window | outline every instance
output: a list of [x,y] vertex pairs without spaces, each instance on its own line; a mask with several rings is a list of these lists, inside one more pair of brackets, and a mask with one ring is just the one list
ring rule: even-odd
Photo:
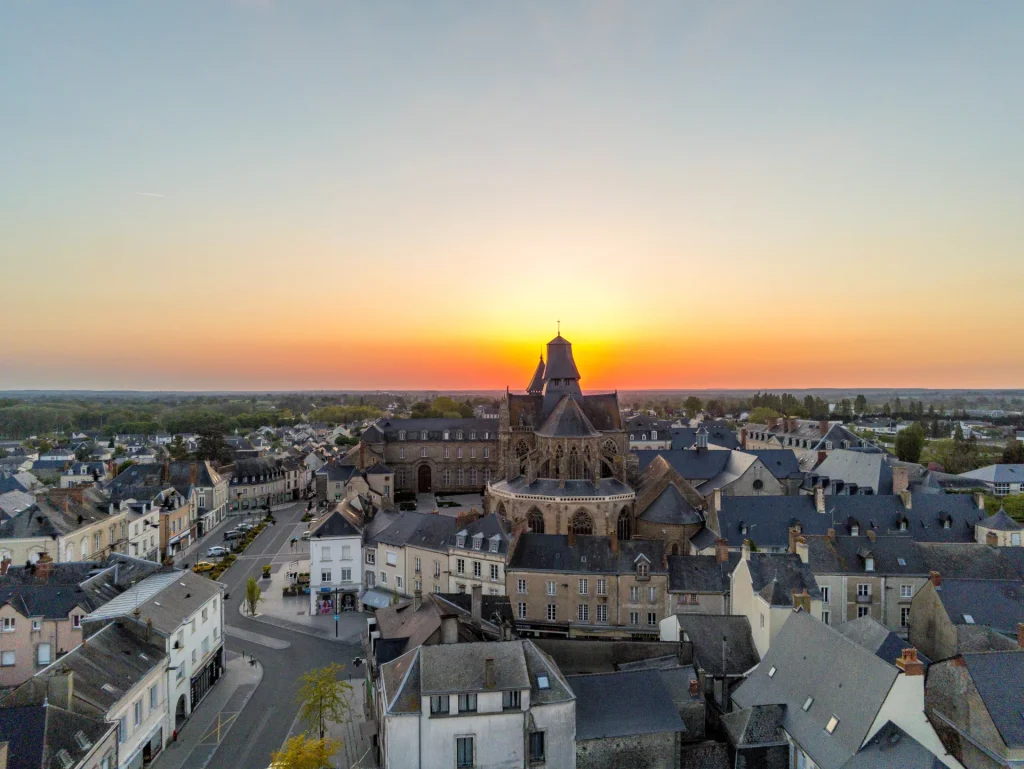
[[421,447],[420,451],[420,455],[422,458],[426,458],[428,456],[427,449],[426,447]]
[[579,578],[579,595],[587,595],[589,591],[589,580],[586,578]]
[[900,607],[900,623],[901,627],[908,627],[909,623],[910,611],[910,607]]
[[201,612],[201,618],[203,623],[205,623],[208,619],[208,609],[204,607]]
[[387,585],[387,573],[382,571],[380,573],[380,584],[383,585]]
[[421,573],[421,557],[415,557],[414,562],[414,569],[416,573]]
[[869,572],[874,571],[874,558],[870,556],[865,558],[865,570]]
[[503,701],[502,704],[504,710],[517,710],[521,709],[521,693],[519,690],[503,691],[502,696]]
[[459,557],[456,561],[456,570],[457,574],[465,574],[465,560]]
[[532,731],[529,735],[529,762],[545,762],[545,745],[544,740],[545,734],[541,731]]
[[489,544],[489,551],[492,553],[498,553],[499,541],[497,538],[492,538]]
[[596,607],[596,621],[599,623],[607,623],[608,619],[608,608],[607,604],[598,604]]
[[417,591],[422,591],[422,580],[418,578],[414,580],[414,590]]
[[900,599],[909,599],[913,597],[913,586],[908,584],[900,584]]
[[428,433],[426,430],[422,430],[420,434],[420,439],[424,441],[428,439]]
[[[483,458],[486,458],[485,459],[489,458],[489,447],[484,447],[483,450]],[[485,470],[485,474],[489,475],[489,470]]]
[[526,595],[527,591],[527,583],[525,579],[517,579],[517,590],[518,594]]
[[822,598],[822,603],[830,603],[830,586],[820,586]]
[[321,582],[330,583],[332,575],[330,570],[321,570]]
[[474,692],[469,694],[460,694],[458,697],[458,704],[459,712],[476,712],[477,708],[477,696]]
[[857,606],[857,617],[860,618],[868,615],[870,611],[870,607],[866,606]]
[[16,617],[3,617],[2,632],[8,633],[11,632],[15,632],[16,628],[15,623]]
[[546,586],[546,594],[550,596],[556,595],[556,581],[547,581]]
[[647,579],[649,576],[649,566],[646,562],[640,561],[642,562],[637,563],[636,571],[638,579]]
[[657,616],[657,612],[649,612],[647,615],[647,624],[650,626],[656,626],[658,623]]
[[821,616],[821,620],[824,625],[830,625],[830,610],[822,610]]
[[403,431],[399,431],[399,440],[403,441],[406,440],[406,433],[403,429]]
[[[1004,496],[1009,494],[1010,488],[1010,483],[994,483],[994,494],[997,496]],[[949,527],[943,526],[947,529]]]
[[460,769],[472,767],[474,758],[474,738],[470,736],[465,737],[456,737],[456,767]]
[[41,643],[37,648],[37,665],[48,665],[51,661],[51,647],[49,643]]
[[450,457],[450,451],[449,447],[445,446],[443,450],[443,455],[445,459],[449,459]]
[[458,447],[456,451],[456,456],[459,460],[463,458],[463,449],[462,447]]
[[329,546],[321,546],[321,561],[331,561],[331,551]]
[[440,561],[434,560],[434,577],[439,579],[441,572],[441,566]]
[[193,649],[191,655],[191,660],[194,665],[197,661],[197,657],[198,651],[195,649]]
[[396,589],[401,590],[403,589],[403,577],[400,575],[396,575],[395,579]]
[[430,696],[430,710],[431,714],[449,714],[449,696],[447,695]]
[[482,571],[482,567],[481,562],[477,561],[473,561],[473,576],[478,579],[481,577]]
[[527,619],[527,604],[524,602],[518,602],[518,611],[517,615],[518,619],[523,620]]
[[589,604],[578,604],[578,622],[589,622]]
[[499,568],[497,564],[490,564],[490,579],[493,581],[497,581],[499,578]]
[[866,583],[857,583],[857,598],[867,598],[871,596],[870,584]]
[[31,622],[31,632],[41,632],[42,626],[42,621],[34,618]]
[[155,685],[151,686],[149,691],[150,697],[150,710],[153,711],[157,709],[158,705],[158,684],[153,684]]
[[365,553],[365,563],[369,565],[375,565],[375,551],[367,550]]
[[648,603],[655,603],[657,600],[657,588],[653,586],[648,588]]
[[142,723],[143,705],[142,700],[140,699],[133,704],[133,725],[137,727]]
[[629,614],[629,625],[640,625],[640,613],[632,610]]
[[126,740],[127,736],[127,716],[123,716],[119,719],[118,728],[118,742],[123,744]]
[[598,596],[603,596],[607,595],[607,580],[604,578],[598,578],[596,581],[596,592]]
[[386,554],[386,565],[393,566],[397,565],[397,552],[387,551]]
[[375,586],[376,580],[376,575],[373,571],[368,571],[365,575],[366,583],[367,587],[371,588]]
[[630,589],[630,602],[634,603],[638,603],[640,600],[640,588],[637,586],[631,586]]
[[547,604],[547,621],[557,621],[557,608],[555,604]]
[[835,730],[840,720],[833,714],[825,728],[825,729],[828,734],[832,734]]

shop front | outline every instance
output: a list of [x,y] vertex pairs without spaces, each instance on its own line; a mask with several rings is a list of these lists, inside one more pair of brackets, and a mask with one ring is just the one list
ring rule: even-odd
[[191,687],[190,698],[192,711],[198,705],[223,674],[224,668],[224,648],[220,645],[207,662],[191,679]]

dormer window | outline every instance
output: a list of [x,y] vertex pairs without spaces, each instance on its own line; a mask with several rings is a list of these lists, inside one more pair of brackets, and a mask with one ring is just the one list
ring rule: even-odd
[[865,570],[868,572],[873,572],[875,569],[875,564],[874,559],[871,555],[865,558]]
[[638,579],[649,579],[649,564],[642,561],[637,563],[636,570],[636,574]]
[[901,519],[899,523],[899,531],[903,532],[907,531],[908,527],[908,525],[906,519]]
[[657,440],[657,432],[656,430],[652,430],[651,435],[651,440]]
[[427,440],[428,436],[428,432],[426,430],[422,430],[420,433],[420,439],[423,440]]
[[466,537],[465,533],[458,533],[456,539],[457,543],[457,547],[461,548],[465,548]]
[[490,432],[486,431],[484,433],[484,440],[488,440],[489,438],[489,433]]
[[463,431],[459,430],[456,435],[457,439],[458,440],[463,440]]
[[631,433],[629,436],[629,440],[632,441],[636,440],[635,439],[633,434]]
[[449,431],[445,430],[443,433],[443,440],[449,440],[450,436],[450,435]]
[[490,553],[498,553],[499,541],[496,537],[490,541]]
[[482,545],[483,535],[479,533],[473,536],[473,550],[481,550]]
[[402,430],[403,431],[399,431],[399,440],[403,441],[406,440],[406,431]]
[[855,537],[859,535],[860,528],[858,524],[852,524],[850,530],[850,534]]
[[642,433],[641,435],[641,439],[642,441],[646,441],[647,439],[647,435],[646,433]]

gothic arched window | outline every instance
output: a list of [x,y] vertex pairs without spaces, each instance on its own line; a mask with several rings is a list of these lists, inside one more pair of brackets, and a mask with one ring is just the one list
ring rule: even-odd
[[568,479],[576,480],[580,478],[582,474],[581,471],[579,452],[575,446],[573,446],[570,451],[569,455],[568,472]]
[[619,540],[627,540],[632,538],[632,521],[628,510],[623,509],[618,516],[617,527],[617,535]]
[[579,510],[574,514],[570,524],[572,531],[575,535],[593,535],[593,519],[587,511],[583,510]]
[[545,525],[543,515],[539,509],[533,507],[527,515],[527,523],[531,532],[541,534],[545,533]]

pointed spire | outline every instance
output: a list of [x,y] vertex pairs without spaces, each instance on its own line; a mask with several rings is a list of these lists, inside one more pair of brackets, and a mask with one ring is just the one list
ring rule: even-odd
[[532,378],[527,388],[527,393],[538,395],[543,393],[545,369],[543,356],[541,354],[538,365]]

